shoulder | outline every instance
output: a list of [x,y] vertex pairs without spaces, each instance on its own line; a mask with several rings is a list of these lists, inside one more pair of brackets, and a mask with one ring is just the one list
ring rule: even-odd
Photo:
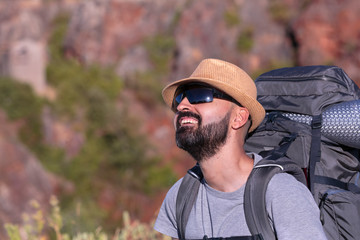
[[166,195],[164,202],[168,203],[169,204],[173,204],[175,207],[176,201],[176,200],[180,186],[183,180],[183,178],[181,178],[170,188]]
[[269,188],[275,190],[279,188],[286,189],[291,186],[292,187],[296,187],[298,190],[309,191],[307,187],[302,183],[297,180],[296,179],[295,177],[290,174],[286,173],[277,173],[279,174],[275,174],[271,179],[269,183]]
[[280,173],[274,175],[270,181],[266,192],[266,196],[267,200],[272,201],[294,201],[294,203],[299,203],[299,201],[305,201],[309,203],[314,204],[314,200],[308,188],[302,183],[295,179],[292,175],[285,173]]
[[269,193],[273,192],[277,193],[282,192],[291,192],[303,194],[304,192],[312,198],[311,194],[308,188],[302,183],[298,181],[295,177],[290,174],[286,173],[278,173],[273,176],[270,181],[268,187],[268,191]]
[[[260,171],[262,173],[256,176],[264,179],[265,183],[268,183],[266,194],[267,198],[278,198],[279,195],[286,195],[290,193],[295,194],[302,194],[305,192],[306,195],[312,199],[310,192],[306,185],[299,181],[305,181],[300,177],[303,173],[301,169],[291,160],[285,157],[275,160],[265,158],[259,160],[259,156],[255,160],[255,164],[254,168],[264,169],[266,170]],[[295,175],[300,179],[298,180],[292,175],[286,172],[291,172],[298,175]],[[278,166],[276,167],[269,167],[271,166]]]

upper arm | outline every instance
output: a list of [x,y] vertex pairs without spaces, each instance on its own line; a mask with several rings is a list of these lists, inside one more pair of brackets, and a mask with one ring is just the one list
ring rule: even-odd
[[168,192],[163,202],[154,226],[155,230],[163,234],[171,237],[175,240],[178,236],[176,220],[176,199],[179,186],[181,182],[182,181],[178,181]]
[[298,181],[291,175],[282,173],[283,174],[277,174],[271,179],[266,195],[267,209],[278,237],[278,239],[326,239],[320,219],[320,212],[310,192],[306,186]]

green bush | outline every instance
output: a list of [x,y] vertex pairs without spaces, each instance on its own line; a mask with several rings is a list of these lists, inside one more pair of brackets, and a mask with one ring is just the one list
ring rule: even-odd
[[237,10],[236,8],[232,8],[232,9],[225,11],[224,15],[224,19],[227,26],[229,27],[233,27],[239,25],[241,22],[238,15]]
[[126,79],[126,86],[134,90],[136,94],[138,99],[142,101],[148,107],[152,107],[158,105],[162,101],[161,94],[162,88],[165,81],[170,71],[171,67],[171,61],[175,52],[176,45],[173,37],[165,34],[161,34],[145,39],[144,43],[143,43],[148,53],[149,59],[152,64],[152,69],[148,71],[141,73],[135,74],[135,76],[128,79]]
[[20,134],[21,138],[27,145],[32,146],[36,143],[40,142],[42,138],[42,132],[41,115],[43,104],[43,100],[35,95],[31,87],[27,84],[16,81],[10,78],[4,77],[0,77],[0,106],[6,113],[9,119],[9,120],[16,121],[21,123]]
[[238,51],[242,53],[246,53],[250,51],[254,45],[253,32],[254,31],[252,27],[248,27],[244,29],[238,37],[237,42],[237,47]]
[[289,23],[289,21],[291,17],[291,12],[289,8],[285,3],[280,0],[273,0],[269,2],[269,10],[270,14],[275,21],[279,23],[284,24]]

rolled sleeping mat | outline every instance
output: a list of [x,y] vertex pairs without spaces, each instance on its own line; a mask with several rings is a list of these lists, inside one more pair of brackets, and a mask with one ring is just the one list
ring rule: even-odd
[[[333,141],[347,146],[356,148],[360,149],[360,99],[351,101],[336,104],[326,109],[325,110],[322,115],[322,124],[321,131],[324,136]],[[289,113],[282,114],[295,121],[308,124],[310,125],[312,120],[311,116],[299,114]]]

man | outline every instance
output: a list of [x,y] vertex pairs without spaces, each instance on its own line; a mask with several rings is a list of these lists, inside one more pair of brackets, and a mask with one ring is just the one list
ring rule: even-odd
[[[244,236],[251,236],[250,232],[245,220],[243,203],[244,187],[248,177],[254,166],[262,158],[258,155],[253,153],[246,153],[243,147],[247,134],[255,129],[262,121],[265,115],[264,109],[256,99],[257,94],[256,87],[253,81],[243,70],[232,64],[218,59],[204,59],[190,77],[171,83],[163,89],[163,98],[166,103],[175,113],[174,123],[176,130],[176,140],[177,146],[188,152],[198,163],[204,176],[194,205],[190,213],[185,232],[185,239],[199,239],[224,238]],[[326,239],[320,220],[319,212],[311,194],[305,186],[290,175],[282,173],[276,175],[271,179],[266,194],[266,206],[271,224],[276,234],[278,239]],[[169,191],[163,203],[155,224],[155,229],[160,232],[173,238],[179,238],[176,220],[176,198],[182,179],[180,179]]]

